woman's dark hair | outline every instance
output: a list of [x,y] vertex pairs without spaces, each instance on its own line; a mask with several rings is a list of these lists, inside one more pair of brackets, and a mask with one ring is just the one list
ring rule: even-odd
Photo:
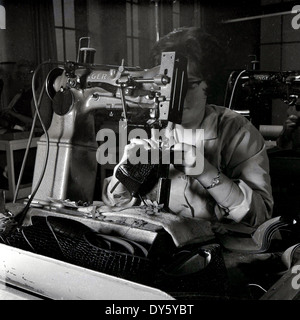
[[198,77],[206,81],[208,87],[206,92],[209,99],[210,98],[215,95],[220,88],[220,80],[225,67],[225,57],[224,50],[216,38],[202,30],[201,28],[193,27],[184,27],[176,29],[160,39],[154,46],[151,52],[152,65],[156,65],[160,63],[161,55],[162,52],[174,51],[184,56],[188,59],[190,67],[190,72],[196,77]]

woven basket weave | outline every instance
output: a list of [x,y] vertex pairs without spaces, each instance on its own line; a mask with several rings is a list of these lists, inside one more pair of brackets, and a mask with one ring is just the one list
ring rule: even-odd
[[81,223],[71,219],[50,216],[46,217],[34,216],[32,219],[32,225],[18,229],[5,238],[5,242],[10,245],[18,248],[57,259],[80,266],[129,280],[145,284],[151,282],[156,268],[153,262],[146,258],[133,255],[123,252],[108,250],[95,245],[92,239],[98,235],[85,225]]

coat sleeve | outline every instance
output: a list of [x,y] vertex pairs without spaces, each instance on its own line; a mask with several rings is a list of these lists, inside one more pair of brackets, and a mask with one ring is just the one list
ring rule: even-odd
[[[227,218],[255,227],[271,218],[273,207],[273,201],[271,183],[269,172],[269,161],[265,146],[264,139],[255,127],[251,123],[247,123],[235,133],[232,139],[228,139],[228,143],[223,151],[227,162],[226,167],[226,174],[239,188],[243,195],[241,202],[225,212],[226,203],[221,206],[216,204],[215,210],[218,217],[227,215]],[[230,197],[235,197],[233,192],[226,201],[229,203],[234,203]]]

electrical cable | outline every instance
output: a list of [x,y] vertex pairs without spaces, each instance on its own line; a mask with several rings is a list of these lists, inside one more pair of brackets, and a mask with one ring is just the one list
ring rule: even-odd
[[231,75],[230,75],[227,82],[224,96],[224,100],[223,104],[226,108],[227,94],[228,96],[230,81]]
[[266,293],[268,291],[266,290],[261,286],[257,284],[253,283],[249,283],[248,286],[251,287],[249,286],[254,286],[259,288]]
[[242,74],[246,72],[248,70],[242,70],[238,75],[235,81],[231,95],[229,103],[228,108],[231,109],[233,99],[237,84],[239,79],[242,75]]
[[[19,175],[17,184],[16,189],[14,194],[13,203],[15,203],[17,199],[18,194],[21,182],[25,168],[25,163],[26,165],[27,158],[32,140],[37,117],[37,113],[35,112],[32,124],[30,133],[23,160],[21,168]],[[45,86],[45,82],[44,82],[39,98],[38,103],[38,107],[40,106],[41,100],[44,92]]]
[[[31,194],[25,206],[21,212],[15,217],[15,219],[17,223],[16,227],[19,228],[22,224],[27,212],[36,193],[41,183],[45,173],[47,165],[49,152],[49,144],[50,146],[48,132],[41,117],[38,106],[38,102],[36,97],[35,86],[35,79],[38,72],[42,67],[44,65],[54,63],[50,60],[40,63],[38,66],[35,70],[33,74],[32,83],[32,87],[34,104],[36,111],[36,115],[37,115],[39,119],[46,138],[46,149],[44,161],[42,168],[41,174],[34,190]],[[56,64],[61,64],[61,62],[53,62]]]

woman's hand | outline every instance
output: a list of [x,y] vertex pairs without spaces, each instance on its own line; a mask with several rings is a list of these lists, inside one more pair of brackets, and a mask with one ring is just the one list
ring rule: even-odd
[[114,168],[114,172],[110,184],[111,184],[110,193],[116,192],[120,192],[125,193],[126,189],[120,182],[116,177],[116,173],[120,166],[129,162],[132,164],[136,164],[140,162],[143,163],[151,163],[151,157],[149,153],[150,150],[157,148],[157,144],[153,141],[140,139],[131,139],[129,144],[124,147],[124,151],[121,159],[118,164]]
[[158,148],[158,144],[154,141],[149,139],[150,140],[141,139],[133,138],[135,139],[131,139],[129,144],[125,146],[123,155],[120,161],[117,165],[115,170],[122,164],[127,163],[128,161],[133,164],[136,164],[140,162],[146,163],[150,163],[151,162],[151,158],[148,159],[149,155],[149,151],[152,149],[156,149]]

